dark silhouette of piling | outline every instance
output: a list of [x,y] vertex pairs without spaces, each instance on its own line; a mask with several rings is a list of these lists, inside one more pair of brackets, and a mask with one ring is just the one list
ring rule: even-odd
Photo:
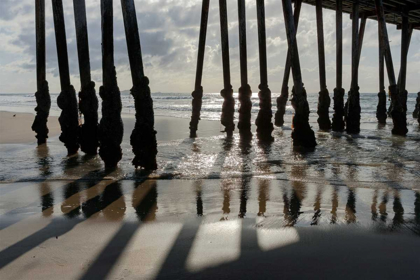
[[342,0],[336,0],[337,9],[336,10],[336,87],[334,90],[334,113],[332,123],[332,130],[337,132],[343,131],[345,127],[344,118],[344,99],[345,91],[342,86],[343,62],[343,54],[342,17],[342,8],[343,10]]
[[60,77],[61,91],[57,99],[58,106],[62,111],[59,120],[62,132],[59,138],[65,145],[68,151],[68,156],[77,153],[79,146],[79,135],[78,108],[76,94],[74,87],[70,84],[69,63],[68,59],[66,35],[62,0],[52,0],[53,11],[58,60]]
[[385,84],[384,69],[385,65],[384,56],[384,49],[383,42],[381,38],[381,30],[380,32],[381,26],[382,25],[378,24],[378,28],[379,48],[379,85],[378,102],[376,114],[377,119],[380,124],[386,124],[387,114],[387,110],[386,106],[387,100],[385,88]]
[[132,163],[136,168],[139,167],[151,170],[157,170],[157,165],[156,161],[157,149],[156,132],[154,129],[154,119],[153,102],[150,91],[148,78],[144,76],[140,39],[139,34],[136,13],[135,5],[133,0],[121,0],[125,29],[127,45],[133,85],[131,93],[135,100],[136,116],[136,120],[135,127],[132,133],[130,140],[135,156]]
[[[284,72],[283,83],[282,81],[281,95],[277,99],[277,111],[275,115],[275,126],[284,126],[284,117],[286,108],[286,104],[289,96],[289,89],[288,85],[290,76],[291,64],[290,50],[288,48],[286,62]],[[295,4],[294,13],[294,23],[297,32],[302,2],[302,0],[296,0]]]
[[247,50],[246,27],[246,21],[245,0],[238,0],[238,8],[239,30],[240,63],[241,81],[241,86],[239,89],[239,99],[240,103],[238,128],[241,136],[248,137],[252,136],[251,127],[251,114],[252,104],[251,100],[252,92],[249,84],[248,83],[247,60]]
[[394,126],[392,130],[393,134],[405,136],[408,132],[407,127],[406,112],[402,104],[402,99],[398,91],[393,64],[391,52],[389,44],[388,36],[384,14],[383,1],[381,0],[375,0],[378,22],[381,25],[380,30],[380,34],[382,42],[384,49],[385,60],[387,68],[389,83],[389,90],[391,97],[391,114],[393,121]]
[[223,72],[224,88],[221,92],[221,95],[224,99],[224,101],[222,109],[221,122],[225,127],[225,131],[228,137],[232,136],[235,128],[234,119],[234,111],[235,101],[233,97],[233,91],[231,83],[230,68],[229,42],[228,31],[228,24],[227,7],[226,0],[219,0],[220,21],[221,29],[221,40],[222,56]]
[[205,47],[207,28],[208,20],[209,6],[210,0],[203,0],[202,5],[202,9],[201,20],[199,41],[198,52],[197,66],[196,73],[195,88],[192,94],[193,99],[192,102],[192,114],[190,124],[190,137],[195,137],[197,136],[196,132],[198,128],[198,124],[200,119],[200,114],[202,105],[203,89],[201,84],[202,82],[202,78],[204,59]]
[[272,119],[271,98],[271,92],[268,85],[267,63],[266,44],[266,36],[265,17],[265,13],[264,0],[257,0],[257,10],[258,32],[259,45],[260,67],[260,78],[261,82],[259,86],[259,103],[260,109],[256,120],[257,130],[257,135],[259,139],[271,141],[274,140],[271,134],[274,128],[271,119]]
[[349,92],[348,99],[345,108],[345,113],[346,129],[347,133],[352,134],[356,134],[360,132],[360,120],[361,116],[360,97],[358,82],[358,77],[359,61],[360,57],[359,52],[359,0],[355,0],[353,3],[352,36],[352,77],[351,88]]
[[309,114],[310,112],[307,100],[307,95],[302,82],[300,63],[297,43],[296,40],[296,32],[293,15],[291,0],[282,0],[284,18],[286,27],[286,31],[291,60],[292,70],[294,82],[292,105],[295,110],[295,115],[293,119],[293,125],[294,129],[292,133],[293,143],[294,146],[301,146],[311,148],[315,147],[317,145],[314,133],[309,124]]
[[123,136],[123,123],[121,117],[122,104],[120,91],[118,87],[114,62],[113,24],[113,0],[101,0],[101,15],[102,37],[102,58],[103,80],[103,86],[100,87],[100,96],[102,100],[102,118],[99,125],[98,131],[99,143],[100,143],[99,154],[104,162],[107,169],[115,168],[122,157],[122,153],[121,144]]
[[419,125],[420,123],[420,92],[417,93],[416,104],[415,109],[413,113],[413,118],[418,120]]
[[77,42],[78,56],[81,85],[81,90],[79,93],[79,108],[84,117],[84,122],[81,126],[80,137],[80,149],[87,154],[96,155],[99,146],[98,135],[98,99],[96,95],[95,86],[94,82],[91,79],[91,73],[88,37],[85,0],[73,0],[74,11]]
[[329,109],[331,101],[327,87],[326,82],[325,52],[324,39],[323,23],[322,0],[316,0],[316,11],[318,42],[319,71],[320,83],[320,89],[318,103],[318,108],[317,112],[319,117],[318,120],[319,128],[322,130],[331,130],[331,122],[329,118]]
[[36,134],[38,146],[46,143],[48,136],[49,130],[47,125],[49,113],[51,106],[51,99],[49,93],[48,83],[46,80],[46,55],[45,32],[45,0],[36,0],[35,5],[36,27],[36,52],[37,86],[37,91],[35,94],[37,105],[35,109],[36,113],[35,119],[32,125],[32,129]]
[[401,37],[401,62],[399,77],[397,85],[398,85],[398,89],[402,104],[405,113],[406,115],[407,109],[407,101],[408,93],[406,89],[407,69],[407,62],[410,40],[409,25],[409,21],[407,16],[408,12],[403,10],[402,20]]

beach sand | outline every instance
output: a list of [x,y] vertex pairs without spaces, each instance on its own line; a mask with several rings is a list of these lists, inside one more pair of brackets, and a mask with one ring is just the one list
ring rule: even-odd
[[[32,131],[31,127],[34,120],[35,116],[34,114],[26,113],[22,113],[6,112],[0,111],[0,144],[27,143],[36,141],[35,134],[36,133]],[[49,130],[49,137],[53,137],[57,136],[60,132],[60,126],[58,121],[58,117],[50,116],[47,123]]]
[[[5,112],[7,126],[2,124],[0,134],[17,135],[23,142],[8,140],[0,146],[0,279],[261,279],[276,278],[299,279],[419,279],[420,217],[420,140],[415,132],[405,138],[390,136],[389,129],[365,129],[357,136],[316,131],[318,146],[315,151],[296,150],[291,147],[290,128],[274,129],[274,143],[261,143],[256,137],[246,142],[235,134],[233,139],[225,139],[218,121],[200,121],[197,139],[188,138],[189,119],[156,117],[159,169],[151,174],[133,168],[131,164],[132,154],[129,139],[135,121],[132,116],[124,117],[123,159],[116,170],[106,172],[99,156],[89,157],[82,154],[67,158],[65,148],[58,138],[59,130],[53,129],[47,144],[37,147],[34,134],[30,129],[34,114],[18,114],[19,118]],[[49,125],[57,121],[50,117]]]

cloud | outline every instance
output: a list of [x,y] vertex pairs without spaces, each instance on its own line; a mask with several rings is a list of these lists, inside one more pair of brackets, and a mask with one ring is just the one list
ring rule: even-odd
[[[201,0],[135,0],[145,71],[151,81],[152,91],[171,92],[191,92],[194,86],[201,13]],[[0,83],[2,92],[34,92],[36,87],[35,78],[35,37],[34,0],[0,0],[0,67],[2,72]],[[287,50],[287,45],[281,1],[266,0],[266,19],[269,84],[274,93],[280,91]],[[299,51],[305,85],[309,93],[317,93],[319,89],[319,80],[315,7],[304,4],[302,8],[298,34]],[[222,66],[218,1],[211,1],[206,44],[203,85],[206,92],[219,92],[223,86]],[[360,84],[362,92],[377,92],[378,78],[377,68],[378,60],[377,25],[376,21],[369,20],[367,25],[360,67]],[[100,0],[86,0],[92,77],[99,86],[102,80],[101,31]],[[131,81],[121,8],[119,1],[114,1],[114,30],[115,58],[119,85],[122,90],[131,88]],[[247,0],[246,12],[247,16],[248,61],[249,81],[253,90],[257,91],[259,80],[259,64],[256,10],[255,1]],[[58,66],[51,2],[46,1],[47,76],[52,92],[59,92]],[[237,1],[228,1],[229,35],[232,84],[235,90],[240,84]],[[335,12],[324,9],[324,29],[328,86],[331,93],[335,86]],[[80,85],[72,1],[63,1],[64,6],[70,70],[72,82],[77,89]],[[420,87],[418,76],[420,72],[420,35],[418,31],[413,34],[409,57],[408,78],[408,89],[413,92],[418,91]],[[344,43],[344,84],[347,90],[350,84],[351,56],[351,20],[345,14],[343,27]],[[388,29],[396,73],[398,73],[400,57],[400,32],[393,26],[389,25]],[[13,75],[14,81],[9,80]]]

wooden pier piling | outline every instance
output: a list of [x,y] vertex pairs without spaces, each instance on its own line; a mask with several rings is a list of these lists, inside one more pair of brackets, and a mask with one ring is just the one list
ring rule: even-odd
[[116,72],[114,62],[113,21],[113,0],[101,0],[101,15],[102,37],[102,58],[103,84],[100,88],[100,96],[102,100],[102,118],[99,125],[99,144],[100,142],[99,154],[104,162],[107,169],[115,168],[122,157],[122,153],[121,144],[123,136],[123,123],[121,117],[122,104],[120,91],[117,84]]
[[131,135],[130,142],[133,148],[132,149],[135,156],[132,163],[136,168],[139,167],[149,170],[157,170],[157,164],[156,160],[157,150],[156,132],[154,129],[154,118],[153,103],[149,86],[149,80],[144,74],[140,40],[135,5],[133,0],[121,0],[125,29],[126,38],[133,85],[131,93],[135,100],[136,116],[136,120],[135,127]]
[[61,88],[61,92],[57,99],[58,106],[62,111],[59,118],[62,133],[59,138],[65,145],[70,156],[78,152],[79,146],[79,134],[78,107],[75,89],[70,82],[69,63],[68,58],[66,34],[62,0],[52,0],[54,23],[56,39],[57,53],[59,68],[59,72]]
[[251,127],[251,114],[252,104],[251,100],[252,92],[249,84],[248,83],[247,58],[247,50],[246,27],[246,19],[245,0],[238,0],[239,37],[240,62],[240,66],[241,86],[239,89],[239,99],[240,103],[238,128],[241,136],[248,137],[252,136]]
[[258,33],[259,45],[260,73],[259,97],[260,103],[259,102],[260,109],[256,120],[257,132],[258,139],[271,141],[274,140],[271,134],[274,128],[271,119],[272,119],[271,98],[271,92],[268,85],[267,63],[266,42],[265,12],[264,0],[256,0],[257,8]]
[[334,90],[334,113],[332,123],[332,130],[340,132],[344,130],[345,126],[344,119],[344,99],[345,91],[342,86],[343,62],[343,28],[342,19],[343,7],[342,0],[336,0],[336,6],[337,4],[336,13],[336,87]]
[[325,57],[324,34],[323,21],[322,0],[316,0],[316,11],[318,46],[319,70],[320,85],[320,89],[318,103],[318,108],[317,112],[319,117],[318,120],[319,128],[322,130],[331,130],[331,122],[329,116],[329,109],[331,101],[329,95],[326,83],[326,74]]
[[195,137],[197,136],[196,132],[198,128],[198,124],[200,119],[200,115],[202,104],[203,90],[202,85],[202,78],[204,59],[205,47],[207,28],[208,21],[209,7],[210,0],[203,0],[202,5],[202,9],[199,40],[198,53],[197,63],[195,84],[195,88],[192,94],[193,99],[192,102],[192,114],[190,124],[190,137]]
[[293,125],[294,129],[292,133],[293,143],[294,146],[300,146],[310,148],[317,146],[314,133],[309,124],[309,115],[310,111],[305,88],[303,87],[297,41],[296,40],[296,29],[295,27],[291,0],[282,0],[284,18],[285,22],[288,45],[290,53],[293,76],[294,84],[292,104],[295,110],[295,115],[293,119]]
[[51,100],[49,92],[48,82],[46,80],[46,61],[45,26],[45,0],[35,0],[36,34],[36,62],[37,84],[37,91],[35,94],[37,105],[35,109],[36,113],[35,119],[32,125],[32,129],[36,134],[38,146],[46,143],[49,131],[47,124],[51,105]]
[[378,38],[379,44],[378,42],[379,48],[379,85],[378,102],[376,115],[378,122],[378,123],[383,125],[386,124],[387,114],[387,107],[386,109],[387,98],[385,88],[385,82],[384,69],[385,71],[384,51],[383,42],[381,38],[381,26],[382,25],[378,24]]
[[360,96],[358,83],[359,55],[359,7],[360,1],[358,0],[353,1],[352,36],[352,73],[351,86],[348,98],[345,109],[346,110],[345,114],[346,128],[347,133],[352,134],[356,134],[360,132],[360,116],[361,112],[360,101]]
[[74,11],[76,32],[78,56],[81,85],[81,90],[79,93],[79,108],[84,117],[84,122],[81,126],[80,137],[80,149],[87,154],[95,155],[99,146],[98,135],[98,100],[95,89],[95,84],[91,79],[91,73],[89,48],[87,24],[85,0],[73,0]]
[[220,94],[224,99],[222,110],[221,121],[222,125],[225,126],[225,131],[228,137],[231,137],[235,128],[234,119],[235,101],[233,97],[233,89],[231,84],[230,63],[229,41],[228,30],[228,24],[227,5],[226,0],[219,0],[220,23],[221,31],[221,39],[222,57],[223,73],[224,87]]
[[402,104],[402,99],[398,91],[395,76],[393,65],[392,56],[389,44],[388,36],[384,14],[383,0],[375,0],[378,22],[381,25],[380,30],[380,34],[382,42],[384,49],[384,53],[388,76],[390,87],[389,85],[389,90],[391,97],[391,114],[393,121],[394,126],[391,133],[398,135],[405,136],[408,131],[407,126],[406,113]]
[[[286,108],[286,104],[289,97],[289,89],[288,85],[290,77],[291,63],[290,50],[288,49],[287,53],[286,62],[284,70],[283,83],[282,81],[281,95],[277,99],[277,111],[275,115],[275,126],[284,126],[284,117]],[[297,32],[298,27],[301,8],[302,4],[302,0],[296,0],[294,4],[294,23]]]

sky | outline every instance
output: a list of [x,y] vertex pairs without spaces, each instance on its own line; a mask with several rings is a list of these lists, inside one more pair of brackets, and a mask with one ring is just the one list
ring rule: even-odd
[[[201,9],[201,0],[135,0],[145,72],[149,78],[152,92],[171,92],[184,93],[191,92],[194,88]],[[33,0],[0,0],[0,93],[31,93],[36,91],[36,80],[35,9]],[[287,50],[287,44],[281,0],[266,0],[266,18],[269,85],[273,93],[280,92]],[[319,80],[315,7],[303,4],[297,37],[304,84],[309,94],[319,92]],[[204,64],[203,85],[205,92],[219,92],[223,87],[222,65],[218,1],[213,0],[210,5],[209,18]],[[378,51],[377,22],[368,19],[360,66],[360,91],[364,93],[378,93]],[[129,90],[132,86],[120,1],[114,0],[114,27],[115,63],[120,90]],[[98,87],[102,84],[101,55],[101,33],[100,0],[86,0],[92,76]],[[246,0],[248,63],[249,82],[253,91],[258,91],[259,79],[259,63],[256,12],[256,0]],[[46,23],[47,77],[50,87],[50,91],[57,94],[60,90],[57,55],[51,1],[46,0]],[[228,0],[228,15],[232,85],[236,91],[240,86],[238,17],[237,1]],[[331,94],[335,86],[336,53],[335,36],[335,11],[324,10],[324,29],[328,88]],[[64,0],[64,7],[71,80],[76,89],[80,89],[73,6],[71,0]],[[418,92],[420,88],[420,31],[414,31],[408,59],[407,88],[409,92]],[[348,14],[344,14],[343,25],[344,47],[343,86],[347,91],[350,85],[351,67],[351,22]],[[393,24],[387,26],[395,70],[398,75],[400,64],[401,34]]]

